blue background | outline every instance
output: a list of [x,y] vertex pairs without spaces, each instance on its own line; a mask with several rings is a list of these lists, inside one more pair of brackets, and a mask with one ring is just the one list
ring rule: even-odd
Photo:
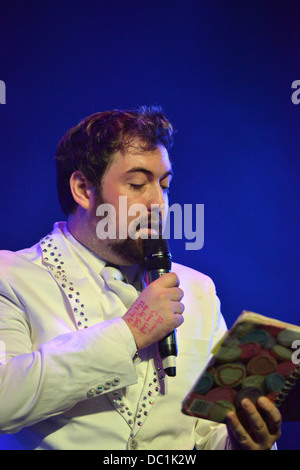
[[[6,83],[6,105],[0,105],[0,172],[1,218],[0,248],[15,250],[31,245],[52,228],[53,222],[64,219],[57,202],[54,155],[57,142],[67,129],[89,114],[114,108],[135,108],[143,104],[160,104],[178,130],[172,154],[175,170],[170,203],[205,204],[205,243],[201,251],[186,251],[182,240],[172,242],[173,259],[210,275],[215,282],[225,318],[230,327],[243,308],[293,323],[299,323],[299,289],[300,267],[299,243],[300,163],[300,107],[291,102],[292,82],[300,78],[299,46],[300,40],[298,1],[153,0],[149,1],[68,1],[1,1],[0,24],[1,43],[0,60],[0,79]],[[278,444],[280,449],[300,449],[300,423],[283,425],[284,433]]]

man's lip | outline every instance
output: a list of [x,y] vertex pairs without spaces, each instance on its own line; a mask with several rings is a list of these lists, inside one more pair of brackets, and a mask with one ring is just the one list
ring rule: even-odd
[[136,236],[139,238],[148,238],[154,236],[158,236],[158,232],[155,229],[146,227],[142,227],[136,230]]
[[146,232],[151,233],[157,234],[158,233],[156,229],[151,227],[145,226],[147,227],[141,227],[137,228],[137,231],[141,232],[142,231]]

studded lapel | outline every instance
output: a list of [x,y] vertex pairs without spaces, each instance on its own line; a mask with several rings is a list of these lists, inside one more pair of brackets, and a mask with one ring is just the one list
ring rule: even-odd
[[[74,254],[61,231],[64,223],[57,222],[54,226],[53,231],[42,239],[41,238],[40,244],[42,252],[43,262],[58,285],[63,293],[68,304],[69,304],[73,321],[77,329],[82,329],[96,324],[106,319],[103,312],[100,299],[101,295],[101,289],[104,289],[104,282],[99,274],[93,273],[96,278],[94,287],[92,283],[92,279],[88,278],[80,262]],[[126,308],[118,298],[112,293],[105,293],[110,297],[109,301],[113,304],[113,310],[118,312],[121,317],[126,312]]]

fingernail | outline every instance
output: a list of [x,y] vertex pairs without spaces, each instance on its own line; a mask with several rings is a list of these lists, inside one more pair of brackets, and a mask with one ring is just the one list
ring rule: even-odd
[[268,404],[268,399],[265,397],[260,397],[258,400],[259,404],[263,406],[267,406]]
[[251,403],[248,399],[244,399],[243,401],[242,399],[242,404],[243,408],[248,409],[251,407]]

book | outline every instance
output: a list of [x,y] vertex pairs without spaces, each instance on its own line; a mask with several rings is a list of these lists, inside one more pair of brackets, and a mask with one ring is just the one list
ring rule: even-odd
[[227,412],[231,410],[242,416],[241,400],[248,398],[255,404],[260,396],[267,396],[280,410],[283,421],[300,421],[300,353],[300,326],[290,324],[249,311],[243,311],[229,331],[225,335],[215,348],[210,361],[182,403],[182,413],[189,415],[218,422],[225,422]]

